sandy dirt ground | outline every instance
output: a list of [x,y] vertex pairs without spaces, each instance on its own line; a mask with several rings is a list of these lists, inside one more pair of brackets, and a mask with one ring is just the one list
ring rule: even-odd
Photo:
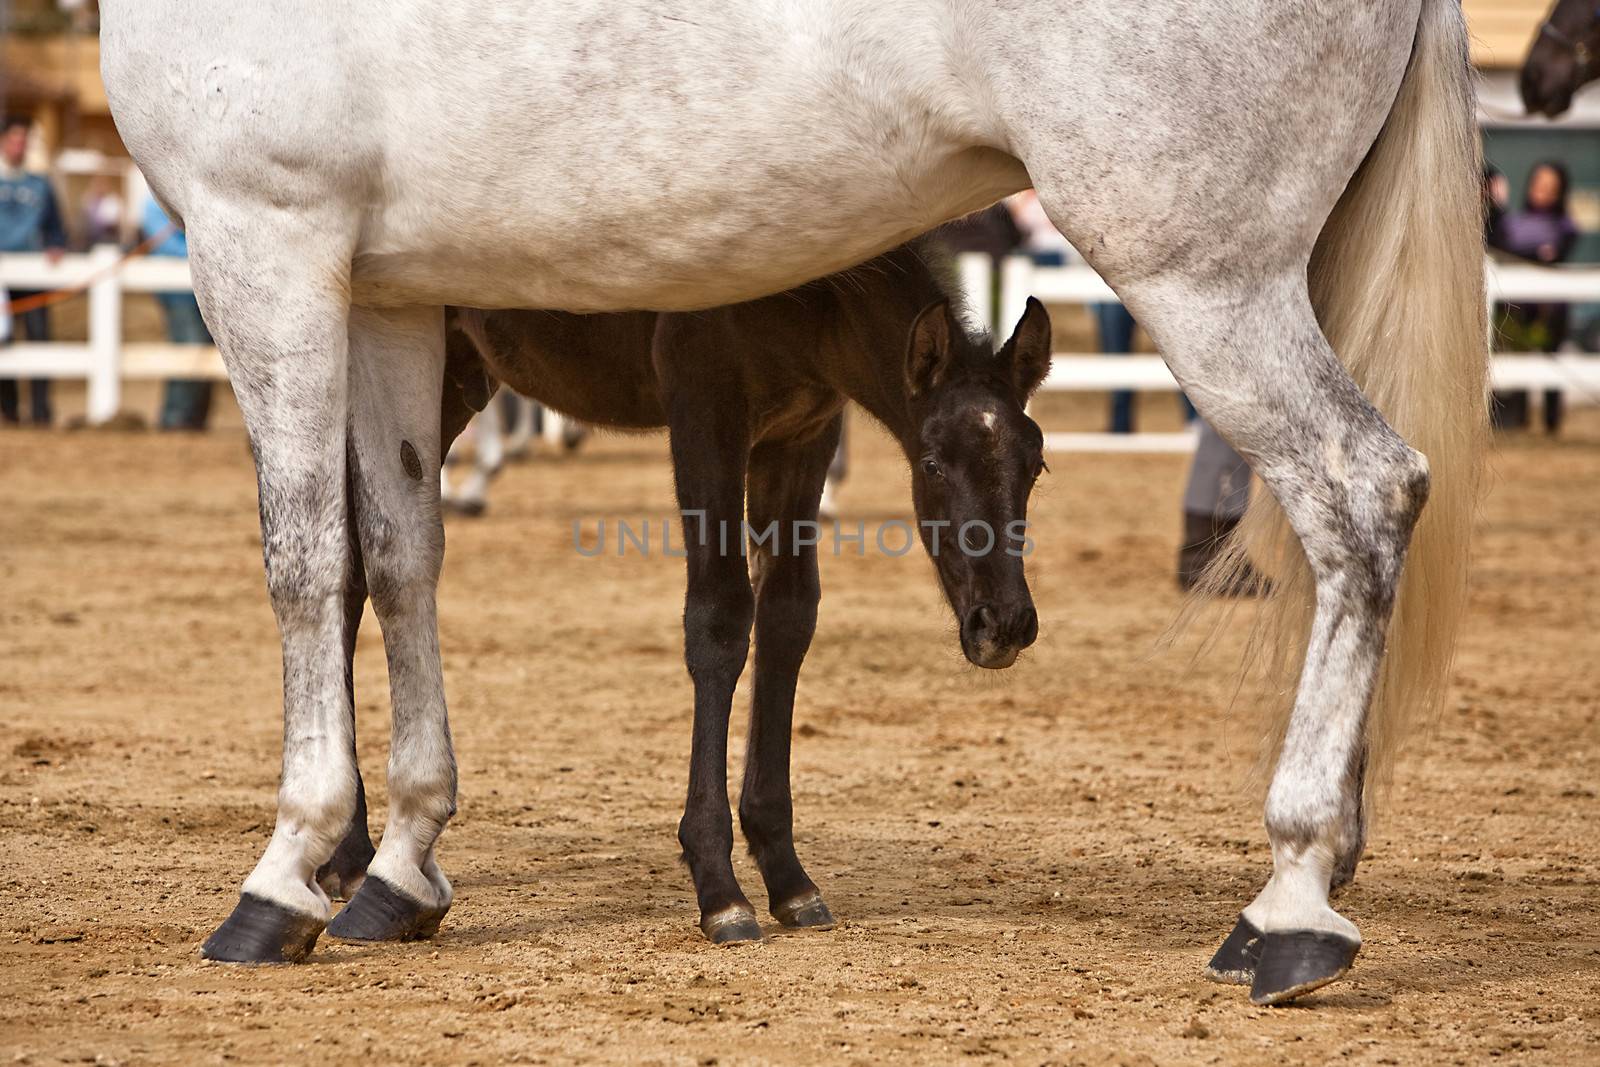
[[[460,813],[439,847],[458,898],[432,943],[366,946],[323,940],[305,966],[247,969],[201,963],[197,945],[227,913],[271,829],[280,739],[278,646],[261,574],[252,472],[235,412],[209,435],[0,432],[0,1063],[606,1063],[1439,1064],[1600,1063],[1600,414],[1575,417],[1564,440],[1503,439],[1479,535],[1477,583],[1452,699],[1406,760],[1357,882],[1340,902],[1368,939],[1352,976],[1288,1009],[1254,1009],[1241,989],[1206,984],[1199,969],[1268,871],[1248,714],[1228,711],[1243,615],[1207,659],[1155,647],[1180,604],[1172,582],[1181,458],[1057,456],[1035,499],[1038,549],[1030,570],[1042,622],[1039,646],[1002,676],[965,667],[925,558],[826,558],[820,632],[802,678],[795,754],[800,853],[842,921],[838,929],[723,950],[703,942],[674,837],[686,772],[690,691],[680,658],[681,562],[658,557],[580,558],[572,549],[572,522],[670,516],[670,480],[661,440],[614,438],[508,470],[487,519],[452,522],[441,594],[443,649],[461,771]],[[906,474],[887,441],[859,424],[846,521],[908,517]],[[381,829],[388,704],[380,642],[369,616],[356,667],[360,752]],[[765,900],[752,865],[738,857],[751,899]]]

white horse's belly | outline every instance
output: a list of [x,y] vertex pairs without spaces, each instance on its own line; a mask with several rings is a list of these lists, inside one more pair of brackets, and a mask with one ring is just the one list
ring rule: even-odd
[[[872,77],[861,55],[888,55],[918,33],[936,33],[937,24],[883,26],[875,7],[850,0],[731,8],[720,0],[685,0],[669,18],[642,5],[611,4],[600,37],[580,23],[552,26],[544,14],[524,32],[510,25],[469,55],[425,52],[433,38],[406,24],[388,54],[407,58],[385,87],[389,97],[378,121],[384,198],[368,210],[356,256],[353,289],[358,302],[399,303],[436,299],[486,306],[558,307],[576,310],[704,307],[760,296],[856,263],[953,216],[983,206],[1028,183],[1022,166],[1003,152],[974,146],[993,141],[966,94],[935,64],[900,83]],[[428,146],[446,149],[449,167]],[[463,100],[488,104],[463,110]]]
[[979,208],[1026,184],[1026,174],[1015,161],[991,152],[956,156],[914,191],[915,213],[885,211],[884,205],[906,200],[908,190],[869,170],[839,176],[831,213],[818,213],[814,196],[765,194],[752,179],[732,187],[680,183],[669,196],[646,203],[631,190],[660,189],[660,179],[646,170],[587,201],[554,193],[517,205],[517,189],[478,189],[476,199],[502,207],[460,214],[444,222],[402,199],[374,220],[355,258],[351,292],[356,302],[377,306],[423,302],[485,307],[545,307],[581,311],[640,309],[679,310],[716,306],[761,296],[855,265],[954,216]]
[[313,216],[333,247],[349,244],[352,298],[370,305],[445,303],[591,310],[702,307],[762,295],[847,266],[1027,184],[1026,171],[1005,150],[1005,135],[952,68],[948,6],[935,0],[681,0],[671,5],[631,1],[485,5],[475,0],[351,0],[336,13],[310,0],[231,6],[209,18],[207,34],[170,39],[160,27],[176,23],[195,0],[107,0],[103,7],[107,84],[126,140],[160,197],[183,218],[198,249],[210,220]]

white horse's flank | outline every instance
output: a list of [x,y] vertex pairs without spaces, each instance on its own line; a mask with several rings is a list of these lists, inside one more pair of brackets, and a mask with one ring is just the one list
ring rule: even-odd
[[[300,958],[331,914],[315,876],[353,817],[355,770],[343,648],[357,542],[388,650],[394,715],[389,824],[357,902],[413,913],[402,937],[428,932],[452,900],[432,846],[454,808],[455,777],[437,649],[434,592],[442,551],[436,478],[444,304],[590,310],[699,308],[766,294],[853,264],[950,218],[1032,183],[1050,215],[1148,329],[1199,410],[1256,467],[1304,547],[1279,587],[1311,622],[1283,638],[1304,663],[1266,813],[1275,873],[1211,965],[1214,976],[1253,981],[1256,1000],[1280,1001],[1342,975],[1360,941],[1354,926],[1328,906],[1330,883],[1360,855],[1365,768],[1385,760],[1396,722],[1439,692],[1462,596],[1463,559],[1481,439],[1484,344],[1471,92],[1459,6],[1451,0],[1371,0],[1361,3],[877,0],[562,0],[537,6],[448,0],[274,0],[221,6],[197,0],[102,0],[103,74],[121,133],[163,204],[187,225],[198,293],[227,361],[257,454],[268,586],[284,639],[285,743],[277,829],[234,914],[206,947],[218,959]],[[1401,592],[1406,545],[1430,484],[1434,491]],[[1400,605],[1381,684],[1378,670],[1397,593]]]

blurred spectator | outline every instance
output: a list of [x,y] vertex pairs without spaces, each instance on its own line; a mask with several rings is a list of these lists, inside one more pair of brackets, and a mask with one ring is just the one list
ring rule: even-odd
[[[1491,244],[1511,255],[1542,264],[1554,264],[1568,259],[1578,238],[1578,229],[1568,210],[1569,174],[1562,163],[1547,160],[1536,164],[1530,171],[1522,209],[1502,215]],[[1507,351],[1554,352],[1567,339],[1569,307],[1561,303],[1535,304],[1508,304],[1496,310],[1496,336]],[[1496,393],[1496,424],[1503,427],[1528,426],[1528,393]],[[1549,389],[1544,396],[1544,423],[1550,433],[1558,431],[1562,416],[1562,392]]]
[[[1187,591],[1196,585],[1204,570],[1221,550],[1226,539],[1237,528],[1247,509],[1250,496],[1251,467],[1205,420],[1198,420],[1199,436],[1183,499],[1184,531],[1179,553],[1177,578],[1180,588]],[[1247,564],[1242,572],[1232,577],[1231,585],[1219,591],[1226,596],[1248,597],[1262,595],[1268,588],[1268,582]]]
[[1024,236],[1004,202],[999,202],[984,210],[954,220],[937,229],[934,233],[951,254],[974,252],[988,255],[996,262],[1016,250]]
[[[205,430],[211,403],[213,383],[207,380],[172,379],[165,383],[158,425],[163,430]],[[169,339],[174,343],[211,345],[213,340],[203,319],[196,299],[192,292],[165,292],[156,294],[165,314]],[[160,240],[150,251],[151,256],[187,257],[186,236],[174,226],[152,197],[145,206],[141,226],[146,238]]]
[[1499,249],[1500,232],[1510,195],[1509,183],[1504,174],[1491,164],[1485,164],[1482,189],[1485,224],[1485,244],[1492,249]]
[[1020,251],[1041,266],[1063,266],[1075,257],[1075,250],[1049,219],[1034,190],[1030,189],[1014,195],[1006,201],[1020,238]]
[[[0,253],[45,253],[53,262],[63,254],[67,239],[57,201],[47,176],[23,170],[32,120],[22,117],[8,117],[0,131]],[[48,341],[50,330],[48,309],[40,307],[16,313],[14,331],[32,341]],[[48,426],[51,420],[49,379],[34,379],[30,384],[30,419],[35,425]],[[20,420],[18,384],[13,378],[0,380],[0,422],[15,424]],[[18,290],[8,294],[13,302],[38,294],[34,291]]]
[[122,198],[117,189],[115,180],[105,175],[97,175],[91,181],[80,203],[82,228],[86,246],[91,247],[98,244],[119,243],[121,239],[124,205]]

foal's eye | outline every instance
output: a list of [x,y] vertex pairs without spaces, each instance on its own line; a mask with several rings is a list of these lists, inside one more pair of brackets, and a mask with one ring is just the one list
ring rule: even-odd
[[924,458],[921,463],[921,468],[924,475],[930,478],[937,478],[942,476],[942,471],[937,461],[931,458]]
[[1036,480],[1045,473],[1049,471],[1048,465],[1041,456],[1036,462],[1033,472],[1033,478]]

